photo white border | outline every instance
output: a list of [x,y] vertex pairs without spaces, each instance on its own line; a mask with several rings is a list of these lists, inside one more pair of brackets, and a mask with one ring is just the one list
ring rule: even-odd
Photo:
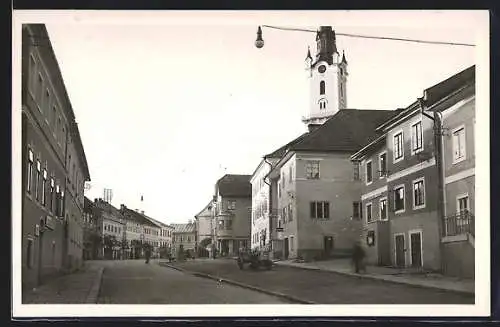
[[488,316],[490,312],[490,246],[489,219],[481,219],[476,222],[476,233],[480,235],[475,242],[476,259],[475,272],[475,305],[291,305],[83,305],[25,305],[21,304],[21,215],[21,138],[21,65],[19,53],[21,48],[21,23],[91,24],[130,24],[129,15],[134,14],[137,24],[185,25],[189,24],[208,25],[258,25],[262,24],[316,26],[320,23],[334,21],[339,28],[346,26],[366,26],[367,15],[371,18],[370,25],[378,24],[397,27],[409,27],[421,22],[424,13],[428,25],[444,28],[450,27],[450,19],[429,19],[427,15],[439,15],[445,12],[454,17],[458,26],[463,23],[463,13],[474,15],[467,21],[477,27],[476,60],[477,119],[476,142],[476,163],[480,163],[476,176],[476,217],[490,217],[489,170],[489,147],[482,147],[477,144],[489,144],[489,14],[487,10],[421,11],[377,11],[376,18],[370,10],[348,11],[309,11],[302,13],[292,24],[288,11],[239,11],[240,16],[236,17],[233,11],[212,11],[208,14],[202,11],[173,11],[168,19],[164,19],[165,12],[127,11],[26,10],[13,10],[12,17],[13,36],[12,79],[13,94],[12,103],[12,129],[13,133],[12,150],[12,255],[12,316],[17,317],[67,317],[84,316],[105,317],[109,316],[136,317],[158,316],[163,317],[182,317],[241,316],[243,312],[245,317],[266,316],[274,317],[293,316],[338,316],[424,316]]

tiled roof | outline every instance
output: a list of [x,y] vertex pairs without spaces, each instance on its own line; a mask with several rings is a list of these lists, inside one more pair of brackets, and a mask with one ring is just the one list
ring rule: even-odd
[[427,106],[431,106],[441,99],[468,84],[475,81],[475,64],[462,71],[446,79],[431,87],[424,90],[424,94],[426,95],[426,99],[425,99]]
[[123,211],[123,214],[125,218],[129,220],[133,220],[141,224],[144,224],[157,227],[157,225],[140,213],[125,207]]
[[293,140],[290,142],[284,145],[273,152],[264,156],[264,158],[280,158],[285,154],[287,150],[291,145],[295,144],[301,140],[310,133],[306,132]]
[[290,146],[290,150],[297,151],[316,151],[321,152],[340,151],[353,152],[358,150],[379,136],[375,131],[376,127],[386,120],[396,115],[399,111],[393,110],[370,110],[348,109],[342,109],[329,119],[322,125],[310,133],[294,144]]
[[174,229],[174,233],[191,233],[195,232],[195,224],[193,223],[189,223],[185,224],[171,224]]
[[226,197],[251,197],[251,185],[250,181],[251,175],[237,175],[227,174],[217,181],[216,187],[219,191],[220,195]]

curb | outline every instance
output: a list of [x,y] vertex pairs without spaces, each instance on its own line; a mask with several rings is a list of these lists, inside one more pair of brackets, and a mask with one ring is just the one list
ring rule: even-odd
[[316,302],[300,299],[293,296],[277,292],[264,289],[243,283],[235,281],[229,279],[221,278],[204,273],[196,272],[187,270],[164,263],[159,263],[160,266],[168,267],[169,268],[198,277],[206,278],[233,285],[252,290],[277,297],[283,298],[290,301],[302,304],[317,304]]
[[100,267],[97,273],[97,276],[93,283],[93,284],[86,298],[85,304],[86,303],[96,304],[98,300],[98,297],[102,281],[103,274],[104,270],[104,267]]
[[307,270],[311,270],[342,275],[352,277],[356,277],[360,279],[368,279],[381,281],[403,285],[417,288],[421,288],[430,289],[448,292],[464,295],[470,296],[475,295],[475,291],[460,290],[450,289],[436,286],[419,284],[409,283],[407,281],[388,279],[383,277],[365,274],[358,274],[332,270],[328,270],[315,267],[302,267],[293,265],[279,264],[274,263],[278,266],[287,267],[298,269]]

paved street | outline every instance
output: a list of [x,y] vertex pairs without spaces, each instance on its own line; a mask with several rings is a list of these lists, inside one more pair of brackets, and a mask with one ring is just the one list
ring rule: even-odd
[[242,271],[238,268],[234,260],[226,259],[208,260],[187,261],[182,263],[174,263],[175,266],[184,269],[204,273],[293,296],[297,298],[324,304],[474,304],[474,296],[443,291],[409,286],[382,281],[341,275],[323,271],[313,271],[275,265],[271,271],[260,270],[254,271],[246,268]]
[[101,263],[105,266],[98,303],[103,304],[272,304],[287,303],[282,299],[238,287],[225,284],[220,285],[215,281],[185,274],[176,270],[159,266],[154,260],[146,265],[143,260],[127,260],[125,261],[106,261]]

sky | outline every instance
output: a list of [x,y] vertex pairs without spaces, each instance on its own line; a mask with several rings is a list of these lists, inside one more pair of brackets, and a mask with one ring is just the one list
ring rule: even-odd
[[[201,12],[69,12],[36,18],[46,25],[78,123],[90,171],[91,183],[85,195],[91,199],[103,196],[103,188],[113,189],[112,205],[124,204],[133,209],[140,209],[153,218],[168,223],[182,223],[192,219],[211,199],[216,181],[226,173],[251,175],[264,156],[307,130],[300,118],[309,111],[309,82],[303,65],[307,49],[316,50],[314,33],[285,31],[263,28],[264,47],[258,50],[254,45],[257,27],[261,24],[316,29],[321,25],[330,25],[337,32],[476,44],[480,16],[468,11],[440,12],[342,12]],[[444,46],[337,36],[337,49],[345,51],[348,64],[347,100],[349,108],[366,109],[394,109],[407,106],[422,95],[423,90],[474,64],[477,56],[475,47]]]

